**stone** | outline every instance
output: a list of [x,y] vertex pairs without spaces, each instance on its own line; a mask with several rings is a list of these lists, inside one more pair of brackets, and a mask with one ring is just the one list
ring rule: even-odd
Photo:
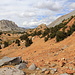
[[36,70],[40,70],[40,68],[36,68]]
[[35,64],[33,63],[34,64],[30,65],[28,69],[31,70],[35,70],[37,68]]
[[20,63],[20,64],[15,66],[16,68],[21,69],[27,68],[26,63]]
[[64,67],[67,69],[70,67],[66,66]]
[[33,74],[29,74],[32,75],[36,75],[34,72]]
[[55,71],[53,70],[50,71],[51,74],[55,74]]
[[53,63],[54,64],[49,65],[52,67],[55,67],[57,65]]
[[72,69],[75,70],[75,68]]
[[59,74],[62,75],[70,75],[66,73],[62,73],[64,74]]
[[45,71],[45,74],[49,74],[51,72],[49,71]]
[[72,74],[75,75],[75,73]]
[[62,61],[60,62],[59,63],[60,67],[66,66],[65,65],[66,63]]
[[14,64],[14,65],[18,64],[22,61],[21,57],[11,57],[13,58],[7,57],[2,57],[4,58],[0,59],[0,66],[7,65],[9,65]]
[[60,53],[56,53],[56,54],[53,55],[56,56]]
[[48,70],[46,68],[42,68],[42,73],[46,71]]
[[3,49],[4,48],[4,44],[1,44],[1,48]]
[[68,68],[71,70],[73,70],[73,68],[71,67]]
[[26,73],[18,69],[9,67],[4,67],[6,68],[1,68],[0,71],[0,75],[26,75]]
[[60,49],[63,50],[67,48],[68,46],[66,44],[65,46]]
[[49,69],[54,71],[57,72],[57,69],[55,68],[49,68]]
[[75,73],[75,70],[72,70],[68,69],[67,68],[66,73],[71,74]]

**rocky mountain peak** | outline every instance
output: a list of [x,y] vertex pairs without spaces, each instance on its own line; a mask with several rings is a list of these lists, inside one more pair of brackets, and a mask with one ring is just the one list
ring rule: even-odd
[[15,24],[15,22],[7,20],[0,20],[0,31],[16,31],[25,30],[17,26],[17,24]]

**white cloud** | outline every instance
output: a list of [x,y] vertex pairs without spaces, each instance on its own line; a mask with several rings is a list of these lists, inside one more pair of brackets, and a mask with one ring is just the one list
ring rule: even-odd
[[[31,27],[35,27],[42,23],[46,23],[47,25],[53,21],[58,17],[60,16],[58,14],[60,13],[62,15],[67,12],[68,14],[69,9],[75,9],[75,3],[71,1],[70,4],[71,4],[69,8],[69,0],[60,0],[62,1],[58,0],[0,0],[0,19],[6,19],[11,20],[17,23],[18,25],[19,26],[28,27],[26,28]],[[64,11],[65,10],[67,11]]]
[[71,4],[70,5],[71,10],[74,10],[75,8],[75,2]]
[[45,1],[40,3],[39,1],[37,5],[35,5],[36,7],[42,9],[40,8],[44,9],[48,9],[53,11],[57,11],[61,9],[62,8],[62,4],[61,6],[60,2],[50,1]]

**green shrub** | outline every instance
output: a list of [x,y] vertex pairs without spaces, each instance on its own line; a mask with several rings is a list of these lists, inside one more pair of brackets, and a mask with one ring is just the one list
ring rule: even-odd
[[8,36],[11,36],[9,33]]
[[45,37],[44,39],[45,43],[48,39],[48,37]]
[[67,34],[65,32],[59,31],[56,33],[56,41],[58,42],[64,40],[67,36]]
[[29,35],[25,34],[21,36],[20,37],[21,40],[25,40],[29,37],[27,36]]
[[9,43],[5,41],[4,44],[4,48],[9,46]]
[[1,45],[0,44],[0,49],[2,49]]
[[26,47],[30,46],[33,42],[32,43],[32,39],[27,38],[26,41],[25,45]]
[[31,35],[33,36],[37,35],[35,30]]
[[56,35],[56,33],[51,33],[50,36],[50,38],[54,38]]
[[2,35],[2,32],[0,32],[0,35]]
[[20,40],[17,39],[15,43],[19,45],[17,46],[20,46]]
[[42,34],[42,31],[41,30],[35,33],[38,35],[38,36]]

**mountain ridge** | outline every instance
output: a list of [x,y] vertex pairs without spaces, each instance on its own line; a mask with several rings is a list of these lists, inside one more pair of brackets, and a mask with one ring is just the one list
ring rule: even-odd
[[64,19],[68,19],[70,17],[75,15],[75,10],[71,12],[58,18],[47,26],[50,27],[54,27],[56,25],[60,24]]
[[15,22],[7,20],[0,20],[0,31],[24,31],[26,29],[19,27],[18,26]]

